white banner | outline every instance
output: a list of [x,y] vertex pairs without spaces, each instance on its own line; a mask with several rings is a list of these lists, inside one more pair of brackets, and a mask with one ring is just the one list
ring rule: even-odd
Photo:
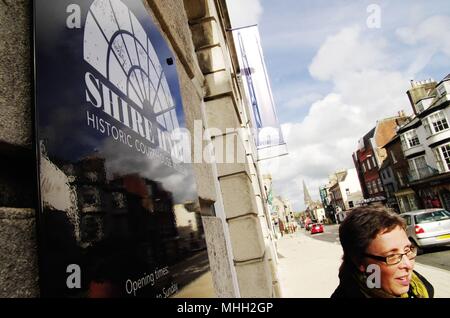
[[253,129],[253,133],[258,153],[258,159],[266,159],[286,154],[287,152],[286,146],[277,117],[268,75],[266,69],[258,29],[255,25],[233,30],[233,36],[236,47],[243,87],[249,103],[249,110]]

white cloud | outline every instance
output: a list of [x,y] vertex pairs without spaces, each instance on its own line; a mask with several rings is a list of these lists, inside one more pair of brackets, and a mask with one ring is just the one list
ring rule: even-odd
[[358,26],[345,28],[326,39],[315,55],[309,68],[311,74],[314,78],[331,82],[333,88],[326,96],[312,104],[306,117],[300,122],[292,122],[282,126],[289,129],[290,133],[286,137],[290,155],[281,158],[277,169],[272,172],[275,190],[290,199],[296,209],[303,208],[302,180],[305,180],[313,198],[318,199],[318,187],[327,182],[327,176],[340,168],[353,168],[352,153],[356,150],[357,141],[376,124],[376,120],[396,115],[399,110],[409,111],[410,107],[405,93],[409,84],[408,78],[401,72],[394,68],[386,43],[382,37],[374,38],[366,36]]
[[388,60],[383,53],[384,41],[377,39],[376,41],[367,37],[361,37],[361,28],[357,26],[345,28],[335,35],[328,37],[318,51],[309,68],[310,74],[315,78],[321,80],[331,80],[365,70],[369,67],[374,68],[382,68]]
[[410,77],[412,77],[426,67],[434,56],[440,51],[450,57],[450,16],[433,16],[425,20],[415,27],[402,27],[396,29],[396,36],[404,43],[413,47],[412,49],[416,50],[416,58],[409,68],[407,72]]
[[450,16],[433,16],[425,20],[415,27],[407,27],[397,28],[396,33],[399,39],[405,43],[411,45],[421,44],[421,42],[427,44],[437,44],[438,48],[445,52],[448,55],[450,55],[450,44],[448,40],[450,37]]
[[306,93],[306,94],[295,97],[287,101],[285,104],[286,107],[292,109],[298,109],[304,107],[308,107],[314,102],[324,97],[320,94],[316,92],[312,92],[310,93]]
[[229,12],[231,23],[233,28],[246,26],[256,24],[258,24],[261,16],[263,12],[263,8],[259,0],[244,0],[246,1],[238,0],[227,0],[227,5]]
[[421,80],[433,76],[446,76],[449,65],[450,28],[449,24],[450,8],[445,0],[434,0],[431,5],[420,0],[380,1],[382,25],[380,29],[368,29],[366,22],[368,15],[366,7],[374,2],[369,0],[357,2],[320,0],[312,2],[289,0],[278,1],[260,0],[264,7],[264,13],[260,24],[262,43],[271,76],[275,101],[284,129],[289,128],[291,133],[285,134],[290,155],[279,159],[280,163],[273,175],[274,187],[278,194],[288,197],[297,209],[303,206],[302,183],[304,179],[314,199],[318,197],[318,185],[326,183],[328,174],[337,169],[354,167],[351,156],[357,145],[357,140],[375,126],[377,119],[393,116],[401,109],[410,114],[411,110],[406,94],[411,79]]
[[264,36],[264,44],[265,48],[284,50],[301,50],[316,49],[329,34],[347,25],[349,20],[354,21],[361,25],[365,24],[366,14],[366,5],[360,2],[324,1],[290,1],[286,0],[274,2],[269,0],[263,2],[264,6],[270,14],[264,14],[263,28]]
[[[278,107],[295,108],[305,106],[310,106],[314,102],[324,97],[324,92],[328,91],[324,88],[322,83],[316,83],[312,81],[306,80],[299,80],[298,78],[294,80],[287,78],[281,78],[271,82],[276,83],[277,87],[275,94],[276,102]],[[284,111],[281,108],[280,111]]]

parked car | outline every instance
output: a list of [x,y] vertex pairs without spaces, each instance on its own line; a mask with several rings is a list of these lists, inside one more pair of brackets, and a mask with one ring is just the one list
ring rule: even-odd
[[435,208],[433,209],[428,209],[411,211],[400,215],[402,217],[406,220],[407,226],[407,234],[411,242],[417,246],[419,253],[422,253],[424,249],[429,247],[450,244],[450,212],[440,208]]
[[311,231],[310,229],[311,233],[312,234],[319,233],[323,233],[324,231],[324,229],[323,224],[318,223],[314,223],[313,225],[312,223]]

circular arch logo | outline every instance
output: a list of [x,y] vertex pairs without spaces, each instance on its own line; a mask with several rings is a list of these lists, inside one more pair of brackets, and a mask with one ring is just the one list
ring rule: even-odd
[[83,54],[84,60],[99,72],[107,81],[128,98],[137,113],[146,112],[145,117],[137,120],[144,124],[136,130],[144,136],[146,127],[150,123],[157,125],[160,130],[170,132],[179,127],[176,111],[176,106],[173,98],[162,66],[154,48],[144,29],[135,16],[124,3],[119,0],[95,0],[89,9],[85,25]]

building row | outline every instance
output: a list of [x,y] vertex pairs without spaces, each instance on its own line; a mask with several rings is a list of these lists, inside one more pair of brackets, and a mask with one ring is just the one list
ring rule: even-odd
[[358,147],[352,156],[358,175],[365,202],[380,202],[400,213],[423,208],[441,208],[450,209],[450,128],[449,124],[450,74],[438,82],[431,79],[423,81],[411,81],[411,88],[406,92],[414,115],[406,116],[403,112],[399,112],[397,116],[377,121],[376,126],[359,140]]
[[362,204],[364,198],[363,197],[356,169],[354,167],[349,169],[340,169],[329,175],[329,180],[328,184],[321,186],[319,190],[321,199],[327,218],[333,222],[339,223],[345,216],[345,212]]
[[269,173],[263,176],[263,182],[265,191],[267,194],[267,200],[272,222],[273,228],[273,232],[279,237],[284,234],[292,230],[293,227],[296,226],[296,222],[291,202],[287,199],[275,194],[272,183],[272,177]]

